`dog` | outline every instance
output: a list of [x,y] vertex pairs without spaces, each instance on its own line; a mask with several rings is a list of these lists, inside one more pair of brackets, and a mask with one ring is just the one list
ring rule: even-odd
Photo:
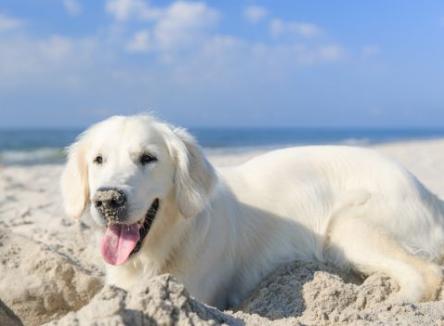
[[318,261],[364,274],[382,272],[396,280],[400,288],[392,300],[407,302],[434,300],[443,278],[441,267],[444,255],[444,202],[424,187],[415,177],[402,167],[372,150],[343,146],[313,146],[289,148],[266,153],[237,166],[215,169],[206,158],[194,139],[186,130],[172,126],[149,115],[112,117],[93,126],[82,134],[68,149],[67,162],[61,178],[62,195],[67,214],[79,218],[88,209],[100,232],[99,248],[107,267],[107,282],[126,289],[136,284],[142,275],[154,276],[163,273],[170,273],[183,283],[191,294],[199,300],[222,309],[238,305],[257,285],[259,281],[281,264],[295,260]]

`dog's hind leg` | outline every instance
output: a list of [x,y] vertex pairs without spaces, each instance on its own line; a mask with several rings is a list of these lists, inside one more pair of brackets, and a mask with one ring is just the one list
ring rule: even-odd
[[346,216],[340,216],[330,230],[324,249],[325,258],[341,267],[348,264],[351,268],[368,275],[375,272],[382,272],[397,281],[400,288],[394,300],[400,302],[414,302],[431,300],[435,299],[442,281],[442,272],[439,266],[409,253],[388,233],[358,217]]

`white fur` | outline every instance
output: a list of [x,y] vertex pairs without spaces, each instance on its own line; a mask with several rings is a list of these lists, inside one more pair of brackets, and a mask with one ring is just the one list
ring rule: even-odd
[[[313,146],[277,150],[255,158],[242,165],[217,171],[210,165],[193,139],[186,131],[174,128],[149,116],[112,117],[90,128],[71,149],[62,182],[66,208],[70,215],[79,216],[88,205],[96,190],[102,186],[122,188],[128,195],[131,223],[141,220],[154,199],[160,198],[160,209],[140,251],[122,266],[107,266],[108,281],[126,289],[137,281],[141,274],[171,273],[184,283],[192,295],[207,303],[221,307],[235,305],[251,291],[264,276],[282,263],[296,259],[329,262],[343,268],[352,268],[365,274],[384,272],[396,280],[401,287],[396,300],[416,301],[433,299],[442,279],[440,265],[444,255],[444,203],[424,187],[418,180],[402,167],[371,150],[341,146]],[[138,154],[147,150],[159,157],[157,162],[144,167],[137,164]],[[104,164],[98,167],[91,162],[98,153],[103,154]],[[92,205],[91,213],[97,224],[104,224]]]

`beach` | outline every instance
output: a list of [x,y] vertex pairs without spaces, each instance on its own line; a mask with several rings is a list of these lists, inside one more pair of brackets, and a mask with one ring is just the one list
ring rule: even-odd
[[[20,324],[11,311],[26,325],[38,325],[46,323],[61,325],[76,325],[93,324],[93,318],[105,325],[130,323],[136,325],[156,321],[160,324],[186,324],[281,325],[324,325],[346,323],[369,325],[397,324],[402,325],[444,325],[444,294],[442,288],[438,301],[416,304],[394,304],[390,302],[391,295],[398,287],[384,275],[373,275],[364,280],[354,275],[343,275],[330,266],[294,262],[282,267],[262,282],[254,292],[234,311],[220,311],[204,305],[189,297],[185,289],[167,274],[151,280],[141,280],[139,288],[129,293],[104,285],[104,271],[102,259],[95,244],[95,227],[86,215],[79,221],[66,217],[63,210],[59,187],[59,179],[63,166],[59,164],[21,166],[0,166],[0,299],[9,309],[0,307],[0,325],[11,325]],[[444,198],[444,139],[405,141],[368,146],[402,164],[439,197]],[[239,164],[263,152],[259,147],[245,152],[208,151],[209,160],[217,167]]]

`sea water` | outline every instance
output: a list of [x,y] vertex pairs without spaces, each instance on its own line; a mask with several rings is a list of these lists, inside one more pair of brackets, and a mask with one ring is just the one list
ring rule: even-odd
[[[190,128],[189,132],[193,134],[204,149],[209,152],[216,152],[220,154],[237,152],[262,148],[274,148],[292,146],[326,144],[342,144],[362,146],[385,142],[435,138],[444,137],[444,129],[379,129],[347,128],[296,128]],[[10,129],[8,130],[0,130],[0,164],[6,165],[59,164],[65,160],[65,148],[74,141],[82,131],[81,129]]]

